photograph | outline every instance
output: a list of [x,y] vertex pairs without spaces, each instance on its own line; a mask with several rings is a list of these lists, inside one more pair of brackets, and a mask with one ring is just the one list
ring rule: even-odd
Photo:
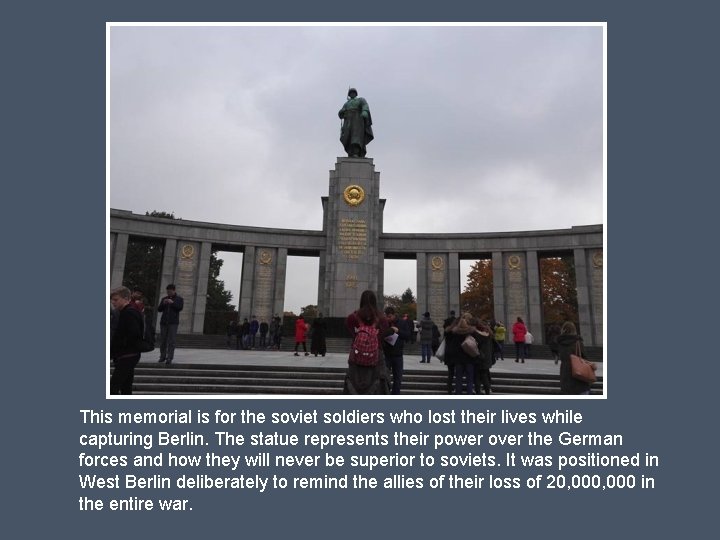
[[159,398],[343,398],[363,396],[422,399],[508,399],[607,398],[606,323],[606,25],[602,23],[143,23],[107,23],[106,83],[108,358],[105,396]]

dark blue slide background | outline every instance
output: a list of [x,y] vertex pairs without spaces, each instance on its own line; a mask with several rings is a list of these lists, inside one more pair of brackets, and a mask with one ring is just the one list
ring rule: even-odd
[[[695,538],[714,534],[710,527],[717,500],[717,405],[715,399],[718,351],[712,346],[717,328],[717,239],[702,239],[716,225],[718,53],[716,14],[705,8],[710,2],[511,2],[441,2],[424,7],[408,2],[329,2],[45,1],[4,2],[0,38],[2,61],[2,202],[4,315],[3,320],[3,529],[8,538],[199,538],[216,536],[343,538],[537,537],[558,538]],[[111,401],[105,399],[106,252],[105,111],[105,21],[251,21],[256,20],[371,21],[608,21],[608,175],[607,324],[610,392],[607,401],[492,401],[492,409],[543,411],[568,407],[583,412],[582,433],[623,433],[626,444],[616,452],[659,455],[655,490],[574,491],[524,490],[318,491],[257,493],[211,490],[187,492],[196,509],[185,513],[79,512],[78,460],[81,408],[111,411],[238,408],[269,411],[301,409],[390,411],[404,408],[450,410],[453,401],[211,401],[153,400]],[[518,428],[495,425],[495,431],[519,432]]]

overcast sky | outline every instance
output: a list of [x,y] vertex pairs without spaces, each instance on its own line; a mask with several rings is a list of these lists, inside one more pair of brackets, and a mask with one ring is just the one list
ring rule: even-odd
[[[177,218],[238,225],[322,230],[321,197],[328,194],[329,172],[344,153],[339,137],[340,121],[337,114],[351,85],[369,102],[375,137],[367,149],[380,175],[380,197],[385,198],[384,232],[490,232],[566,228],[576,225],[604,223],[603,184],[603,30],[601,26],[494,27],[318,27],[112,27],[110,32],[110,207],[142,214],[154,210],[173,212]],[[285,308],[298,312],[301,306],[317,303],[317,259],[290,258]],[[415,291],[414,261],[388,262],[385,293],[401,293],[408,285]],[[238,300],[240,258],[228,255],[222,278]]]

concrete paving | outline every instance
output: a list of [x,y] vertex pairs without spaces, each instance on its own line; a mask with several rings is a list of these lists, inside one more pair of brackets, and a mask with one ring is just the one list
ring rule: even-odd
[[[347,367],[347,353],[327,353],[325,357],[311,355],[305,357],[301,351],[297,357],[290,351],[258,350],[202,349],[178,348],[175,352],[173,365],[192,364],[225,365],[288,366]],[[528,373],[557,375],[559,371],[559,364],[555,364],[553,360],[537,359],[527,359],[525,363],[515,363],[514,357],[496,362],[492,369],[493,373]],[[429,364],[420,362],[420,355],[404,355],[404,370],[438,371],[446,373],[447,367],[434,356]],[[156,364],[160,353],[156,350],[142,355],[140,365]],[[604,375],[605,366],[603,362],[598,362],[598,376]]]

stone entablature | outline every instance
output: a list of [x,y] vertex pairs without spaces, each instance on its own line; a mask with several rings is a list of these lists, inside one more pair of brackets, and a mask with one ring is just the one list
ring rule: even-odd
[[[543,251],[603,248],[603,225],[594,225],[541,231],[486,233],[380,233],[379,250],[391,259],[393,255],[405,255],[423,252],[456,252],[462,255],[472,255],[495,252],[524,250]],[[191,241],[204,241],[216,244],[241,247],[249,245],[287,248],[291,253],[295,250],[317,255],[326,249],[326,236],[324,231],[301,230],[239,226],[183,220],[171,220],[135,214],[122,210],[110,209],[110,233],[149,237],[181,239]]]

